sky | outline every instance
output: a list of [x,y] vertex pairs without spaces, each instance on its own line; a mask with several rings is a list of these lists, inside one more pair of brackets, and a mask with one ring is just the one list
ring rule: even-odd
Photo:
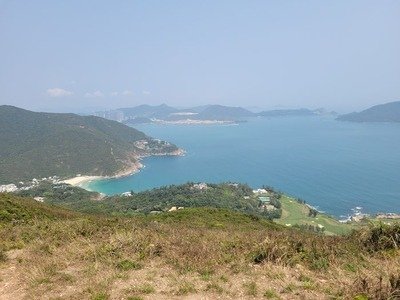
[[209,0],[110,1],[0,0],[0,105],[7,104],[38,111],[85,112],[146,104],[167,104],[180,107],[208,104],[239,106],[257,109],[302,108],[324,108],[341,112],[360,110],[376,104],[400,100],[400,1],[370,0],[303,1]]

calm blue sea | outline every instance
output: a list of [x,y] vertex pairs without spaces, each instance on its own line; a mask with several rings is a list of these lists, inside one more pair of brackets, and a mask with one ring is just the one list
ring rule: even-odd
[[281,118],[259,118],[237,125],[195,125],[191,126],[173,125],[141,125],[135,127],[151,136],[173,142],[187,151],[187,155],[183,157],[152,157],[144,160],[145,167],[140,173],[124,178],[98,181],[87,184],[87,188],[108,194],[116,194],[131,190],[140,191],[166,185],[184,183],[188,181],[217,183],[227,181],[247,183],[254,188],[269,185],[295,197],[299,197],[323,211],[337,216],[351,214],[351,209],[357,206],[363,207],[365,212],[400,212],[400,124],[371,124],[340,122],[328,117],[283,117]]

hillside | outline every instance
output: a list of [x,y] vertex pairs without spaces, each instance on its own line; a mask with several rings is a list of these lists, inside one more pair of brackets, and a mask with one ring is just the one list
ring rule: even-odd
[[0,295],[0,299],[164,299],[350,299],[397,299],[400,295],[400,257],[398,248],[400,232],[399,225],[371,227],[345,237],[333,237],[318,235],[280,226],[261,218],[224,209],[194,208],[156,214],[122,218],[79,214],[24,198],[20,198],[9,194],[0,194]]
[[176,146],[167,143],[154,140],[143,133],[120,123],[92,116],[80,116],[72,114],[61,114],[32,112],[11,106],[0,106],[0,138],[1,142],[0,153],[0,183],[7,183],[57,175],[63,177],[74,176],[78,173],[89,175],[113,175],[121,171],[134,167],[139,156],[155,154],[170,154],[177,150]]
[[341,121],[362,122],[400,122],[400,101],[396,102],[392,102],[384,104],[374,106],[365,110],[358,112],[342,115],[336,119]]
[[43,180],[26,188],[22,185],[15,194],[26,197],[36,197],[45,203],[58,205],[79,212],[95,214],[110,214],[114,216],[135,216],[143,214],[157,214],[179,209],[209,207],[221,209],[227,209],[271,220],[279,224],[290,227],[325,235],[347,235],[353,230],[365,226],[369,222],[390,224],[400,220],[398,218],[389,214],[369,215],[357,221],[340,222],[335,218],[325,213],[319,212],[303,200],[291,197],[268,187],[253,191],[247,184],[227,183],[214,184],[206,183],[194,183],[190,182],[179,185],[171,185],[140,192],[128,192],[121,195],[107,196],[98,193],[85,190],[62,182],[54,183],[50,180]]

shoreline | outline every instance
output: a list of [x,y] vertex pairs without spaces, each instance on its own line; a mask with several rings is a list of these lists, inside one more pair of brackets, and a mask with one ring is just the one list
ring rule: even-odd
[[237,124],[237,122],[236,121],[226,120],[203,120],[189,119],[172,121],[162,120],[160,120],[156,119],[152,121],[153,124],[166,125],[222,125],[233,124]]
[[92,191],[84,187],[84,185],[90,182],[99,180],[110,179],[116,179],[125,177],[130,176],[139,172],[146,166],[141,162],[143,158],[154,156],[184,156],[187,152],[179,147],[178,149],[170,153],[159,153],[146,155],[142,155],[135,157],[136,161],[127,166],[126,168],[119,171],[115,174],[110,176],[88,175],[81,175],[66,179],[61,181],[62,182],[74,186],[80,187],[90,191]]

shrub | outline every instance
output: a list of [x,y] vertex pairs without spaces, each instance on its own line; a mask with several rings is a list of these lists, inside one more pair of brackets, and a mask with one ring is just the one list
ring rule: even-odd
[[386,225],[382,223],[377,224],[379,225],[371,225],[369,229],[361,231],[360,238],[362,244],[368,251],[373,252],[384,250],[398,249],[400,242],[400,223],[396,223],[391,225]]

